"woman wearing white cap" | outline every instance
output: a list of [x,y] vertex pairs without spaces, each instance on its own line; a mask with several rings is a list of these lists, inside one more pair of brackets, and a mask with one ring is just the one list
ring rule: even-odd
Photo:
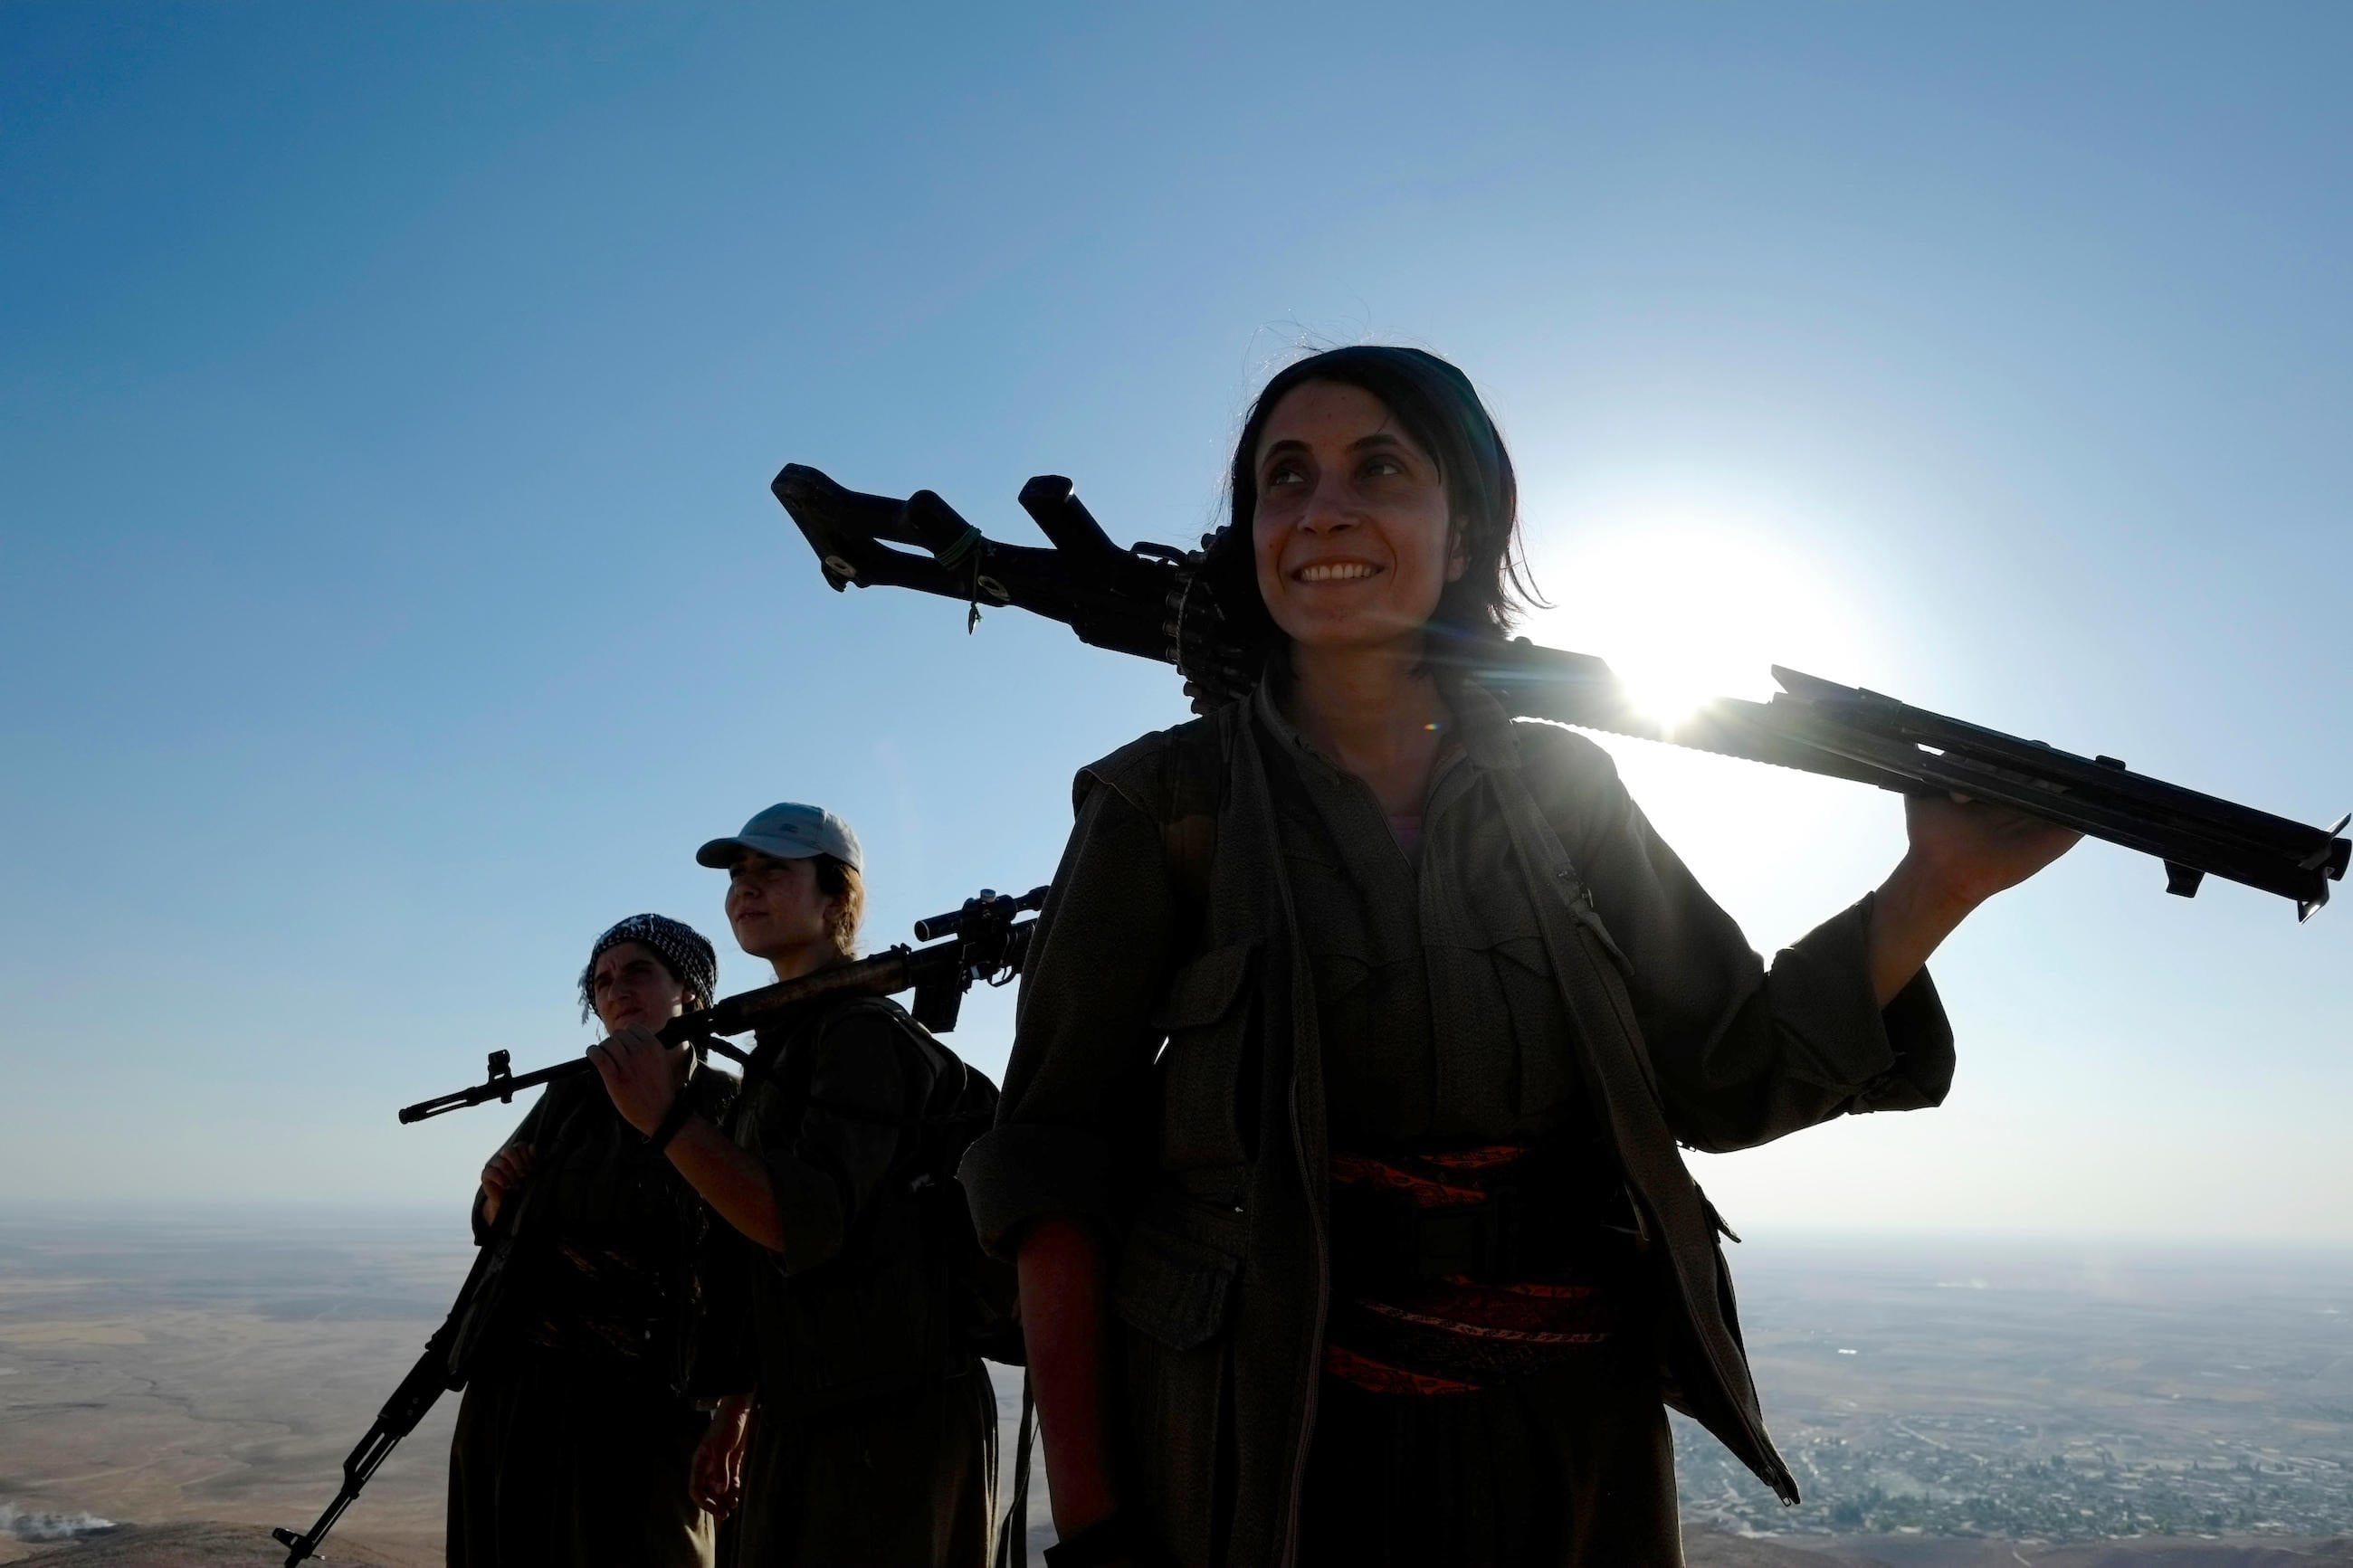
[[[997,1431],[994,1396],[981,1365],[953,1331],[942,1268],[912,1184],[924,1170],[923,1124],[944,1117],[959,1083],[951,1058],[887,999],[865,995],[826,1000],[786,1026],[761,1032],[743,1093],[729,1116],[711,1119],[678,1099],[651,1031],[626,1031],[591,1051],[617,1106],[751,1247],[737,1247],[741,1336],[712,1356],[742,1355],[732,1383],[715,1366],[702,1382],[750,1391],[725,1403],[696,1461],[698,1495],[716,1510],[740,1506],[738,1559],[748,1568],[805,1563],[979,1564],[986,1562]],[[703,845],[698,861],[730,873],[726,909],[738,944],[789,981],[851,957],[864,900],[860,844],[847,824],[829,811],[786,802],[760,812],[737,835]]]

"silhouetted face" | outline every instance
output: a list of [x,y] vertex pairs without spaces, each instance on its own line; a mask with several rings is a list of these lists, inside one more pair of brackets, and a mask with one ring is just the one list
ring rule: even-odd
[[608,1036],[632,1025],[656,1028],[685,1010],[690,997],[687,990],[651,951],[637,942],[621,942],[598,955],[591,974],[591,1000],[596,1012]]
[[818,889],[814,859],[779,858],[746,849],[730,867],[726,912],[738,945],[748,954],[772,961],[797,953],[818,942],[830,942],[828,922],[834,901]]
[[1451,525],[1445,479],[1436,460],[1406,434],[1382,402],[1359,387],[1337,383],[1308,381],[1285,395],[1267,419],[1255,458],[1258,497],[1251,525],[1258,586],[1274,623],[1297,646],[1322,648],[1371,647],[1415,637],[1431,617],[1446,584],[1461,576],[1466,564]]

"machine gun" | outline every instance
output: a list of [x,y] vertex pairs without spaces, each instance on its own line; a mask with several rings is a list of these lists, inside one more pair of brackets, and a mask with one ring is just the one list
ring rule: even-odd
[[[915,922],[914,936],[927,947],[897,945],[873,957],[725,998],[710,1007],[675,1018],[657,1034],[670,1047],[703,1043],[742,1062],[747,1056],[717,1038],[770,1024],[822,997],[848,994],[885,994],[913,989],[911,1015],[928,1029],[942,1033],[954,1030],[965,994],[976,980],[1000,986],[1019,975],[1036,921],[1014,917],[1040,908],[1047,889],[1041,886],[1018,897],[984,890],[955,910]],[[528,1188],[495,1226],[446,1319],[343,1465],[343,1486],[308,1532],[274,1528],[273,1538],[289,1549],[286,1568],[315,1556],[325,1537],[394,1447],[415,1428],[444,1392],[460,1389],[468,1383],[529,1197]],[[408,1123],[492,1100],[509,1102],[515,1092],[595,1070],[580,1057],[528,1074],[512,1074],[506,1050],[491,1052],[486,1082],[400,1110],[399,1121]]]
[[[899,943],[873,956],[722,999],[707,1008],[678,1016],[655,1033],[668,1047],[701,1045],[743,1063],[749,1056],[720,1038],[774,1023],[818,998],[845,994],[887,994],[912,989],[912,1017],[936,1034],[954,1030],[965,993],[976,979],[1002,986],[1021,973],[1035,921],[1015,921],[1015,915],[1040,908],[1047,889],[1040,886],[1017,898],[986,889],[957,910],[914,922],[919,949]],[[503,1049],[490,1052],[485,1081],[400,1109],[396,1117],[405,1125],[494,1100],[506,1104],[521,1090],[592,1072],[595,1067],[584,1056],[521,1075],[512,1073],[510,1053]]]
[[[2191,897],[2209,873],[2292,900],[2306,919],[2324,904],[2353,857],[2353,842],[2341,836],[2353,813],[2321,829],[2136,773],[2113,756],[2085,757],[1911,707],[1891,698],[1774,666],[1782,690],[1766,702],[1718,698],[1672,726],[1642,712],[1605,660],[1512,639],[1454,634],[1435,637],[1429,657],[1481,680],[1512,713],[1844,778],[1906,793],[1953,793],[2006,806],[2160,858],[2172,893]],[[1120,550],[1060,476],[1032,478],[1018,499],[1050,542],[1047,548],[991,541],[928,489],[902,500],[849,491],[815,468],[788,464],[770,487],[813,548],[830,587],[896,585],[966,602],[972,627],[983,605],[1012,605],[1063,622],[1090,645],[1174,663],[1198,707],[1244,693],[1257,673],[1201,570],[1214,534],[1197,552],[1145,542]]]

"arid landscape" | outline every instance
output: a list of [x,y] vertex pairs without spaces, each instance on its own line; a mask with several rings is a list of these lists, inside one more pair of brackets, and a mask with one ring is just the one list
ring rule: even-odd
[[[1690,1555],[1697,1568],[1995,1568],[2246,1567],[2352,1560],[2353,1388],[2353,1260],[2337,1254],[2155,1256],[2073,1247],[1750,1243],[1736,1258],[1767,1408],[1809,1500],[1787,1510],[1694,1430],[1678,1432]],[[0,1215],[0,1561],[170,1567],[280,1561],[269,1526],[307,1527],[334,1489],[341,1461],[436,1324],[468,1260],[461,1215],[188,1213],[174,1215]],[[394,1454],[333,1537],[333,1560],[394,1568],[438,1563],[450,1399]],[[1017,1385],[1000,1381],[1008,1428]]]

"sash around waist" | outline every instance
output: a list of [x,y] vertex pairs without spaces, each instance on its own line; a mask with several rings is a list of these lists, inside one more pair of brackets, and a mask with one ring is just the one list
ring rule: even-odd
[[1512,1144],[1407,1155],[1339,1154],[1332,1159],[1332,1262],[1335,1280],[1359,1284],[1461,1279],[1499,1283],[1547,1279],[1566,1271],[1580,1276],[1613,1276],[1629,1258],[1638,1228],[1622,1184],[1588,1162]]

